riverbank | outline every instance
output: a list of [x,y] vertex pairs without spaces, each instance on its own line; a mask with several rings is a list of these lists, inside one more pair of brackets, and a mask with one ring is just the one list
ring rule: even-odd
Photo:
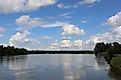
[[108,64],[110,65],[111,69],[112,70],[116,72],[117,74],[121,74],[121,44],[117,43],[118,42],[110,43],[106,43],[106,44],[102,42],[103,43],[98,43],[95,45],[94,52],[96,56],[103,56]]

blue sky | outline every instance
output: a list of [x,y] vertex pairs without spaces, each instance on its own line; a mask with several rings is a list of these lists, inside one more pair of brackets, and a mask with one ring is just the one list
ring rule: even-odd
[[49,49],[55,50],[58,49],[72,49],[83,49],[81,50],[89,49],[93,49],[94,45],[98,42],[112,42],[116,41],[120,43],[121,39],[121,32],[120,34],[121,28],[121,0],[45,0],[14,0],[12,1],[8,0],[4,0],[4,2],[1,1],[3,0],[0,0],[0,44],[6,46],[8,45],[18,47],[23,47],[31,50],[32,49],[38,50]]

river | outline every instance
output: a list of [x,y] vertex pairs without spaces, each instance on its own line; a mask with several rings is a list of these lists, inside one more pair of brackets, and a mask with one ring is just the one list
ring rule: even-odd
[[0,80],[121,80],[121,77],[118,76],[118,77],[110,71],[110,67],[109,66],[105,61],[103,58],[97,58],[92,54],[36,54],[32,55],[33,54],[29,55],[18,56],[4,57],[0,57]]

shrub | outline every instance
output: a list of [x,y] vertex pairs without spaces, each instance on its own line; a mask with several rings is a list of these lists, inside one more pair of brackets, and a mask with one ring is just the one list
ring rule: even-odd
[[121,56],[115,56],[117,57],[113,57],[113,59],[111,60],[111,64],[112,70],[113,68],[116,72],[121,73]]

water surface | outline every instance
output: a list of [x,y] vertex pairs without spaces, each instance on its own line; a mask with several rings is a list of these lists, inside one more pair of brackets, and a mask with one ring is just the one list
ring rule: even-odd
[[121,79],[116,79],[114,75],[110,74],[109,68],[110,68],[108,64],[106,64],[105,60],[102,58],[97,58],[92,54],[39,54],[35,55],[20,56],[8,57],[0,57],[0,80],[119,80]]

